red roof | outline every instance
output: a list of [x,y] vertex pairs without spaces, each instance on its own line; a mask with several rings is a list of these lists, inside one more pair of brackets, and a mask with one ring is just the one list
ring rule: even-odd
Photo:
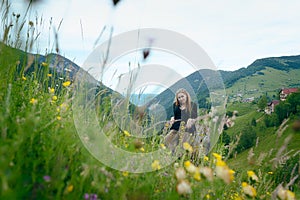
[[294,93],[298,91],[298,88],[285,88],[281,90],[281,93],[287,94]]
[[272,103],[275,105],[277,105],[281,102],[278,100],[272,100]]
[[275,107],[277,105],[281,102],[278,100],[273,100],[267,104],[269,105],[267,106],[271,106],[273,103]]

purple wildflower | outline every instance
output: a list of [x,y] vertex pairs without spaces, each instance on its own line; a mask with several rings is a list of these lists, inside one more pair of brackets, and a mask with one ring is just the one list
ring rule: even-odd
[[45,182],[50,182],[51,181],[51,177],[49,175],[45,175],[43,178]]
[[89,199],[89,194],[87,193],[84,194],[84,199],[87,200]]
[[91,196],[90,200],[97,200],[97,194],[91,194]]

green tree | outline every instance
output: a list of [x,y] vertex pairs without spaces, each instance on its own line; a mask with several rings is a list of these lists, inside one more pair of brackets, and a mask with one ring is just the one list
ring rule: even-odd
[[280,124],[279,121],[278,117],[276,113],[272,113],[271,115],[266,115],[264,118],[264,122],[266,127],[270,127],[277,126]]
[[225,130],[222,134],[221,140],[224,145],[228,145],[231,141],[231,138],[230,137],[226,132]]
[[257,104],[260,111],[264,110],[267,105],[267,99],[266,95],[263,95],[259,100]]
[[255,131],[250,124],[247,126],[246,126],[243,128],[239,143],[238,144],[236,148],[237,153],[239,153],[251,147],[255,144],[256,140],[256,133]]
[[295,114],[300,111],[297,110],[298,105],[300,105],[300,93],[294,93],[290,95],[289,96],[287,99],[287,101],[290,105],[290,111],[294,114]]
[[290,110],[290,103],[286,102],[281,102],[280,104],[275,107],[275,112],[278,118],[279,125],[281,123],[282,123],[283,120],[289,116]]
[[257,122],[256,124],[256,119],[254,118],[252,118],[251,123],[252,126],[256,126]]

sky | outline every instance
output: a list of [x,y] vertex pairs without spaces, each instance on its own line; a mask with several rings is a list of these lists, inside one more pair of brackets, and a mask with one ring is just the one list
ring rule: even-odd
[[[172,0],[122,0],[114,7],[111,0],[63,0],[59,1],[41,0],[33,5],[29,17],[42,16],[44,23],[43,29],[47,32],[50,18],[52,18],[53,29],[57,30],[61,21],[62,21],[58,34],[60,53],[81,66],[97,45],[107,40],[109,34],[108,27],[97,42],[101,32],[105,26],[114,28],[113,36],[137,29],[152,28],[166,29],[182,34],[201,46],[214,63],[217,69],[231,71],[246,67],[259,58],[293,55],[300,55],[300,1],[296,0],[285,1],[281,0],[247,0],[243,1],[235,0],[228,0],[224,1],[216,0],[207,1],[197,0],[178,1]],[[21,13],[26,7],[25,0],[10,1],[14,12]],[[49,35],[45,33],[40,36],[41,43],[39,47],[41,52],[49,45]],[[159,62],[172,62],[175,57],[159,56],[155,57],[155,51],[150,58]],[[193,67],[187,67],[186,70],[181,70],[184,76],[193,72]],[[177,65],[185,65],[185,62],[176,60]],[[50,38],[53,42],[53,34]]]

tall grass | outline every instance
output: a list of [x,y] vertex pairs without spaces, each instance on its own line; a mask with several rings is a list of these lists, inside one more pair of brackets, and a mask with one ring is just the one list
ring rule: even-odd
[[[1,8],[2,26],[0,49],[0,68],[1,72],[0,103],[1,107],[0,122],[1,137],[0,142],[0,199],[7,199],[272,199],[286,199],[284,195],[293,195],[292,191],[299,191],[297,172],[299,165],[294,166],[291,178],[281,183],[282,187],[277,184],[276,170],[281,171],[279,164],[275,170],[269,171],[273,161],[273,166],[277,162],[270,157],[263,159],[264,164],[253,165],[253,172],[249,173],[244,169],[232,169],[226,163],[225,147],[220,141],[208,155],[200,154],[198,158],[193,157],[193,148],[185,143],[182,157],[173,164],[163,168],[159,167],[163,164],[156,161],[152,163],[153,172],[135,174],[112,169],[102,164],[86,150],[76,132],[71,105],[74,86],[69,76],[62,81],[55,77],[55,71],[50,71],[50,62],[39,63],[31,54],[15,49],[22,46],[29,51],[37,40],[36,34],[30,31],[26,31],[27,37],[22,37],[22,29],[30,30],[36,24],[26,21],[26,17],[10,13],[10,6],[8,1],[2,1]],[[96,109],[99,116],[100,125],[115,144],[124,150],[143,153],[152,151],[156,148],[165,148],[159,142],[161,136],[154,135],[151,139],[139,140],[120,130],[114,125],[110,117],[103,118],[103,113],[108,113],[110,106],[110,99],[105,96],[99,96]],[[17,27],[16,32],[12,32],[12,27]],[[281,158],[282,153],[276,156]],[[101,90],[100,94],[106,93]],[[283,148],[288,144],[284,143]],[[30,72],[32,66],[34,70]]]

